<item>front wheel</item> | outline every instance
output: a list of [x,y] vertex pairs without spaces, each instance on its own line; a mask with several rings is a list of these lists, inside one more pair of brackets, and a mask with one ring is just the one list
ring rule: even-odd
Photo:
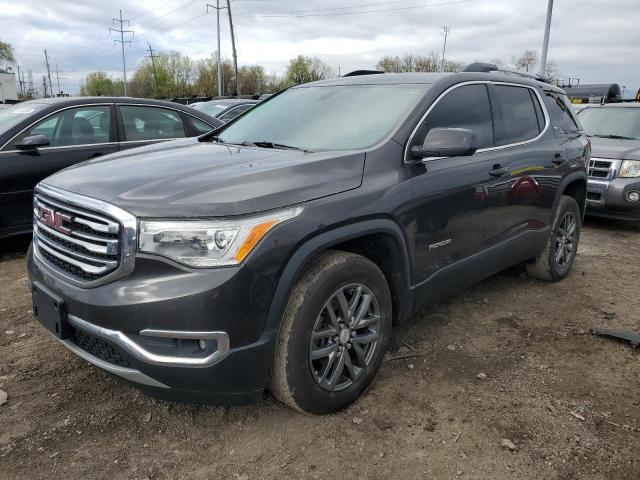
[[314,414],[324,414],[337,411],[355,400],[370,384],[380,366],[389,342],[392,320],[391,296],[385,277],[375,264],[362,256],[342,251],[326,251],[316,258],[294,288],[285,311],[278,340],[268,389],[283,402],[303,412]]
[[544,251],[526,266],[530,276],[541,280],[554,282],[561,280],[568,275],[576,256],[580,238],[582,216],[577,202],[574,198],[562,195],[558,206],[552,228]]

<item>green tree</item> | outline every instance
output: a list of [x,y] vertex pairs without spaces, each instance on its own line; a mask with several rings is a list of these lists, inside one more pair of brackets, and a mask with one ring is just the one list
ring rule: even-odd
[[4,72],[3,65],[9,63],[15,63],[15,57],[12,45],[6,42],[0,41],[0,72]]
[[259,65],[253,65],[249,66],[243,66],[239,68],[239,77],[240,89],[243,94],[257,94],[264,93],[267,89],[267,76],[263,67]]
[[330,66],[326,64],[316,57],[308,57],[301,55],[291,60],[288,67],[285,75],[286,83],[290,85],[295,85],[319,80],[329,78],[334,75],[334,73]]
[[[439,72],[442,68],[442,59],[440,55],[432,51],[426,56],[406,54],[402,57],[398,56],[384,56],[380,58],[376,66],[377,69],[387,72],[397,73],[418,72]],[[449,60],[445,60],[444,70],[448,72],[456,72],[461,71],[464,65],[462,63]]]
[[80,95],[85,96],[110,96],[114,95],[114,84],[113,80],[109,78],[106,72],[97,71],[99,72],[92,72],[88,74],[83,85],[81,85],[80,91]]

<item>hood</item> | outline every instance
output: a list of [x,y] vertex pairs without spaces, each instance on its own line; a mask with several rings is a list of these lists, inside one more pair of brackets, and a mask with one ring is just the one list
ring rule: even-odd
[[299,151],[234,146],[200,142],[188,139],[128,150],[79,164],[48,177],[43,183],[69,191],[115,204],[139,217],[163,217],[170,218],[242,215],[291,205],[357,188],[362,182],[365,154],[361,152],[328,152],[306,153]]
[[640,160],[640,140],[630,140],[608,139],[595,137],[591,137],[592,145],[592,157],[625,160]]

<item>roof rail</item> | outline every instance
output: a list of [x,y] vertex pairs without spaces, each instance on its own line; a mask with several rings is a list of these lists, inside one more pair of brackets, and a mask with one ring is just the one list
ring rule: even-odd
[[498,68],[498,66],[494,64],[480,62],[476,62],[466,66],[463,72],[472,72],[489,73],[493,72],[506,74],[534,80],[539,81],[546,83],[550,83],[548,79],[537,74],[532,74],[525,72],[503,69]]
[[356,70],[343,75],[343,77],[359,76],[366,75],[378,74],[382,74],[386,73],[384,71],[374,70]]

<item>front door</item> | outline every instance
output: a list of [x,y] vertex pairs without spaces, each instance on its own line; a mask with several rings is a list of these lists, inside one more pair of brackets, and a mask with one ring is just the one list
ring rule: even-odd
[[415,244],[414,249],[416,284],[422,283],[438,271],[456,262],[488,248],[497,242],[506,226],[504,216],[507,194],[510,188],[509,166],[501,164],[494,150],[482,151],[493,147],[493,125],[487,88],[486,84],[470,84],[456,87],[440,99],[418,130],[411,143],[422,144],[429,130],[436,127],[467,128],[475,133],[480,150],[471,156],[427,159],[410,164],[414,197],[415,229]]
[[[80,162],[118,151],[118,146],[116,140],[113,106],[107,105],[92,105],[65,109],[50,115],[23,132],[4,148],[1,157],[3,166],[0,178],[0,230],[5,234],[28,232],[31,228],[33,212],[32,205],[33,191],[36,184],[45,178],[62,169]],[[30,135],[45,135],[49,138],[50,146],[28,151],[22,151],[15,148],[15,144]]]

